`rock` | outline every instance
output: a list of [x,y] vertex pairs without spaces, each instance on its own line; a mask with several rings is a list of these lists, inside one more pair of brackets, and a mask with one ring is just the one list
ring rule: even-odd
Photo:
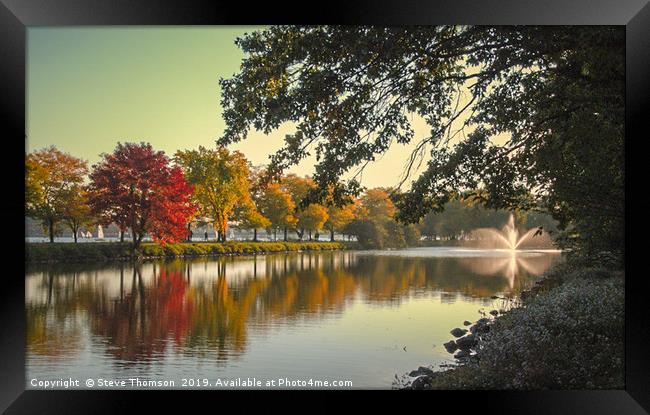
[[454,356],[454,358],[459,359],[465,359],[470,357],[470,353],[469,350],[459,350]]
[[432,369],[425,367],[421,366],[416,370],[409,372],[409,376],[413,377],[425,375],[430,376],[432,376],[434,372]]
[[478,323],[470,327],[470,332],[473,334],[481,334],[489,332],[490,328],[490,327],[487,323],[483,323],[483,324]]
[[494,316],[496,316],[500,313],[496,310],[492,310],[488,313]]
[[487,333],[489,330],[489,326],[490,320],[487,318],[480,318],[476,323],[476,324],[470,327],[470,332],[474,334],[478,334]]
[[476,337],[473,333],[468,335],[460,338],[456,340],[456,344],[459,349],[468,349],[475,346],[478,342]]
[[467,333],[468,330],[459,328],[455,328],[449,332],[455,337],[460,337]]
[[452,340],[448,342],[443,344],[443,345],[448,352],[451,353],[452,353],[459,348],[454,340]]
[[463,323],[465,326],[468,326],[472,324],[470,321],[465,320]]
[[426,375],[422,375],[417,378],[411,383],[410,388],[414,390],[418,390],[429,389],[431,386],[432,377]]

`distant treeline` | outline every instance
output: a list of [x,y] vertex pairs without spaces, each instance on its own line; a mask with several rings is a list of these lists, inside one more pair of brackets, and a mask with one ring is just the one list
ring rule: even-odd
[[[200,239],[207,226],[213,227],[218,242],[225,242],[231,227],[252,235],[252,241],[258,241],[258,230],[264,230],[271,240],[317,240],[325,232],[333,243],[335,232],[356,241],[364,248],[395,248],[419,245],[423,237],[429,240],[445,240],[464,239],[472,229],[484,227],[501,227],[507,222],[508,212],[482,209],[457,196],[447,203],[443,212],[431,212],[416,224],[404,224],[397,221],[399,213],[394,201],[400,192],[391,188],[370,188],[342,199],[336,197],[337,188],[331,187],[317,199],[312,196],[320,191],[311,177],[273,173],[264,168],[252,166],[242,153],[221,148],[177,151],[173,160],[147,143],[119,143],[112,154],[103,154],[101,161],[89,169],[86,162],[52,147],[30,153],[26,160],[26,211],[28,216],[40,222],[52,242],[66,227],[76,242],[79,234],[93,233],[99,224],[108,227],[106,236],[119,234],[121,242],[128,235],[133,250],[137,250],[146,236],[161,245]],[[526,227],[541,227],[553,232],[557,227],[548,215],[516,212],[518,226]]]
[[[418,227],[424,239],[432,241],[437,240],[458,240],[467,238],[472,230],[480,228],[501,228],[506,224],[511,212],[504,210],[497,210],[487,209],[479,205],[473,205],[467,201],[459,199],[455,199],[446,204],[443,211],[439,213],[431,212],[424,217]],[[548,213],[529,211],[518,211],[513,213],[517,227],[527,229],[542,227],[544,231],[553,236],[558,230],[557,223]]]

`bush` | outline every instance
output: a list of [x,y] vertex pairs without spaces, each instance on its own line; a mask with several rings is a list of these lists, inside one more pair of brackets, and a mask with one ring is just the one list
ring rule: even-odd
[[526,302],[523,307],[514,309],[496,319],[489,332],[481,337],[477,352],[477,358],[458,368],[439,373],[432,378],[432,388],[445,389],[619,389],[624,387],[623,359],[624,355],[624,284],[622,278],[612,278],[612,274],[600,269],[584,269],[562,276],[564,283]]
[[[238,255],[307,250],[332,250],[345,249],[347,245],[337,242],[248,242],[230,241],[223,243],[180,243],[161,245],[153,243],[143,243],[139,248],[136,256],[143,258],[154,258],[165,257],[170,258],[186,256],[190,257],[210,255]],[[45,262],[76,262],[114,260],[131,258],[133,254],[129,243],[122,243],[109,242],[105,243],[34,243],[26,244],[26,262],[34,263]]]

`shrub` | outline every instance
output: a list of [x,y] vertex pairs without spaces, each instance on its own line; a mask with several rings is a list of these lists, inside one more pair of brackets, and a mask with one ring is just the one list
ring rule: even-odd
[[526,302],[523,307],[514,309],[496,319],[489,332],[481,338],[477,352],[477,358],[455,369],[439,373],[432,378],[432,387],[446,389],[618,389],[623,388],[624,326],[624,292],[623,279],[608,277],[602,269],[583,269],[563,276],[564,283]]
[[[181,243],[161,245],[153,243],[144,243],[140,246],[136,255],[140,257],[172,257],[236,254],[250,254],[306,250],[326,250],[345,249],[347,245],[337,242],[251,242],[229,241],[224,243]],[[109,242],[105,243],[57,243],[53,244],[45,243],[26,243],[25,262],[57,262],[64,261],[75,262],[125,259],[132,258],[131,243],[122,243]]]

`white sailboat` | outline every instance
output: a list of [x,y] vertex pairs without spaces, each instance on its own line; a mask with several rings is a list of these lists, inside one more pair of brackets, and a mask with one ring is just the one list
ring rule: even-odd
[[104,240],[104,235],[102,227],[102,225],[98,225],[97,236],[97,240]]

